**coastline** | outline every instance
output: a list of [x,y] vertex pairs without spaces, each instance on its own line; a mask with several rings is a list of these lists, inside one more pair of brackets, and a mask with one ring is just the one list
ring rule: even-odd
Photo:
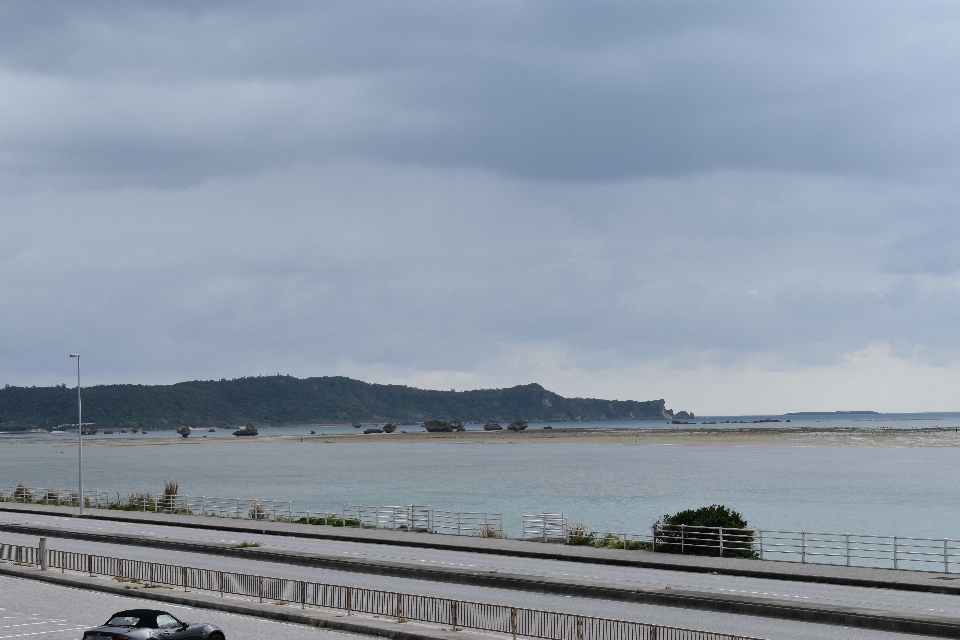
[[[227,439],[181,438],[171,431],[169,440],[108,440],[92,437],[84,442],[84,447],[111,447],[169,445],[203,445],[226,442],[252,444],[259,442],[334,443],[342,442],[471,443],[602,444],[630,446],[658,445],[673,446],[844,446],[867,447],[960,447],[960,430],[953,427],[941,427],[905,429],[870,429],[790,427],[759,427],[755,428],[645,429],[553,429],[531,428],[521,432],[499,431],[473,431],[438,433],[419,431],[373,434],[352,433],[303,435],[277,435]],[[4,438],[3,443],[54,443],[43,439],[10,437]],[[58,441],[58,446],[73,446],[70,442]]]

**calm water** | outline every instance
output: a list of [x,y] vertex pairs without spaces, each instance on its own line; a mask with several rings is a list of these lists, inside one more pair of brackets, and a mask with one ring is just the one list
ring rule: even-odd
[[[598,529],[642,533],[661,514],[720,502],[738,510],[758,527],[960,538],[960,448],[785,447],[781,446],[629,446],[608,444],[406,443],[379,441],[353,443],[237,442],[219,433],[224,441],[201,446],[84,447],[85,488],[127,492],[135,489],[158,490],[166,477],[177,477],[183,494],[291,500],[297,510],[337,505],[343,502],[370,504],[430,504],[437,508],[504,512],[506,529],[518,534],[521,514],[555,510]],[[76,450],[66,436],[46,436],[27,443],[0,439],[0,486],[23,480],[35,486],[74,486],[76,482]],[[119,435],[114,437],[175,440],[170,431],[141,436]],[[916,426],[954,426],[941,418],[920,421]]]

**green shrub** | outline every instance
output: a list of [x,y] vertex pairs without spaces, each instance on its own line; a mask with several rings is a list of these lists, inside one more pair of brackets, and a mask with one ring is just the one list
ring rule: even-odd
[[584,524],[576,522],[568,526],[567,535],[567,544],[574,546],[594,546],[596,542],[596,532],[587,531]]
[[[673,515],[665,515],[654,524],[656,535],[655,551],[667,553],[714,556],[721,556],[721,539],[723,557],[756,558],[759,554],[753,549],[754,532],[741,514],[722,505],[715,504],[708,507],[681,511]],[[719,528],[724,528],[722,537]]]

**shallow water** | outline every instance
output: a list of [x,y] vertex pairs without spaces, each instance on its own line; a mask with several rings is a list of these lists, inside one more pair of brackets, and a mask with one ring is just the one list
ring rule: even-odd
[[[178,478],[182,494],[288,500],[299,510],[336,506],[344,502],[367,504],[425,504],[451,510],[503,512],[508,532],[519,534],[521,513],[560,512],[595,529],[644,533],[659,515],[718,502],[742,512],[752,525],[768,529],[791,529],[960,538],[960,448],[913,448],[745,446],[685,446],[594,444],[342,442],[236,442],[231,440],[202,446],[84,447],[84,488],[126,492],[136,489],[158,491],[167,477]],[[0,441],[0,485],[8,486],[22,479],[34,486],[75,487],[77,472],[76,448],[57,438],[17,443]]]

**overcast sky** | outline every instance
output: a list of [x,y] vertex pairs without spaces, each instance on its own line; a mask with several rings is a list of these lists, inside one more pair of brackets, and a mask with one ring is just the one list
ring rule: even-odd
[[814,410],[959,411],[960,392],[960,5],[944,2],[427,2],[351,2],[4,3],[0,10],[0,385],[74,384],[70,351],[82,351],[85,383],[167,383],[262,374],[345,375],[369,381],[461,390],[538,382],[562,395],[666,401],[668,407],[704,414]]

